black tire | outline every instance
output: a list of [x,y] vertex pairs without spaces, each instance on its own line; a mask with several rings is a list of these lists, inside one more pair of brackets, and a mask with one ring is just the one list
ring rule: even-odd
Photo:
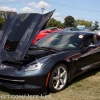
[[[56,92],[60,91],[65,88],[66,85],[68,80],[68,70],[66,65],[61,63],[59,64],[57,64],[51,73],[51,75],[49,81],[49,88],[51,92]],[[58,70],[59,70],[59,71],[58,72]]]

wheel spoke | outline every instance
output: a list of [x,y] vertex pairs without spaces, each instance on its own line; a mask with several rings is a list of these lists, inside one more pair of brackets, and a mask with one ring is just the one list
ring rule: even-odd
[[58,68],[58,75],[60,75],[60,68]]
[[62,79],[60,79],[61,84],[64,85],[64,80]]
[[65,76],[67,72],[65,70],[64,72],[60,74],[60,78],[64,77]]
[[52,78],[54,79],[52,80],[56,80],[56,81],[60,78],[57,76]]
[[58,89],[60,84],[60,81],[58,80],[56,85],[55,88]]

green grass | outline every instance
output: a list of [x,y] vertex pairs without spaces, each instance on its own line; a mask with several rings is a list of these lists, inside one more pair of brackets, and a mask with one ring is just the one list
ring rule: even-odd
[[[0,94],[2,97],[1,96],[0,100],[100,100],[100,68],[97,69],[93,70],[92,70],[74,79],[73,80],[65,89],[57,93],[49,93],[49,94],[45,96],[41,96],[41,95],[39,96],[34,94],[28,93],[30,92],[25,92],[10,90],[3,87],[0,87]],[[13,97],[17,95],[19,95],[22,97]],[[12,97],[7,97],[8,96],[6,95],[8,95]],[[21,96],[23,95],[24,97]],[[3,96],[7,96],[5,97]],[[30,95],[32,96],[29,96]]]

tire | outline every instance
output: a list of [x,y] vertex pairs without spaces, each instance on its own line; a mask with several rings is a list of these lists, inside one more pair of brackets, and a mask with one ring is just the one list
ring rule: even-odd
[[51,92],[56,92],[60,91],[65,88],[66,85],[68,80],[68,71],[67,66],[61,63],[59,64],[57,64],[51,73],[50,79],[49,82],[49,88]]

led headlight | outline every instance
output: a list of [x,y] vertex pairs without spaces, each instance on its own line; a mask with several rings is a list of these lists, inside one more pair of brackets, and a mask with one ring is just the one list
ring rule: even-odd
[[37,60],[29,65],[28,66],[25,70],[26,71],[38,70],[41,69],[42,66],[47,64],[50,60],[47,60],[50,58],[44,58],[46,59],[38,60]]
[[38,62],[38,63],[31,65],[26,69],[25,70],[25,71],[34,70],[40,69],[42,67],[43,63]]

